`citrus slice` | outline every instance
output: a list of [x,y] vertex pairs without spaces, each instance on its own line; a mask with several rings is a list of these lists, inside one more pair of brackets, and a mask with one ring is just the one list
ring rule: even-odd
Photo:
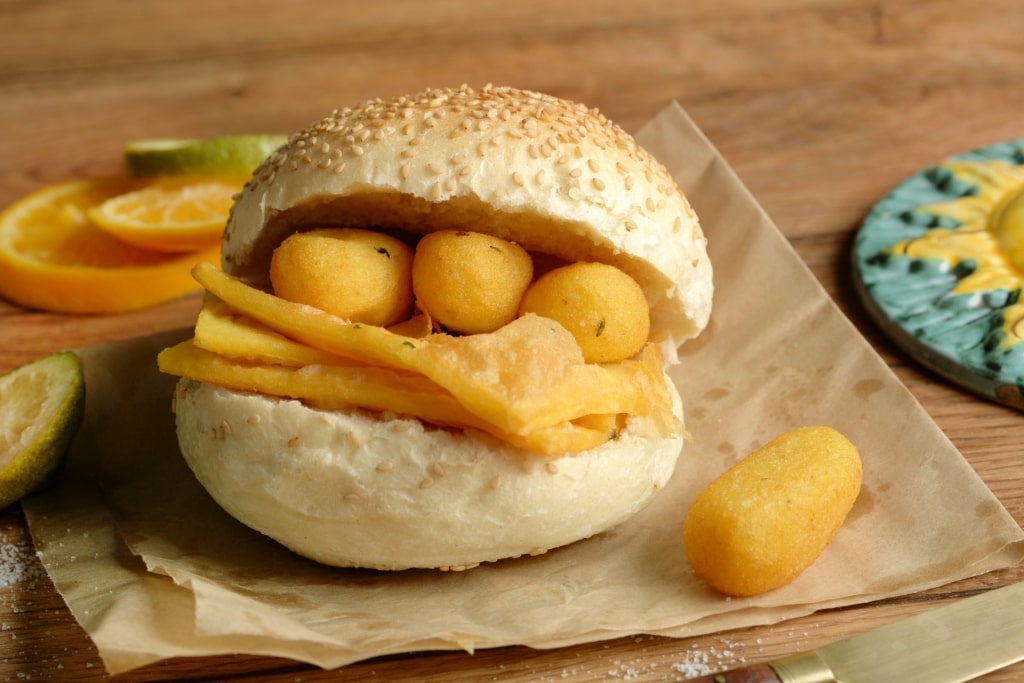
[[273,135],[250,134],[224,136],[207,139],[153,139],[133,141],[127,144],[124,151],[126,168],[129,174],[135,177],[146,177],[170,175],[249,176],[257,165],[287,141],[287,135]]
[[88,217],[110,235],[127,244],[145,249],[170,252],[189,252],[210,247],[220,242],[235,194],[242,189],[243,181],[217,178],[168,177],[149,181],[147,186],[105,200],[87,211]]
[[26,307],[74,313],[118,313],[142,308],[175,298],[198,288],[190,273],[191,266],[198,261],[219,262],[219,245],[191,254],[172,254],[140,249],[115,239],[96,226],[87,216],[88,209],[108,199],[140,188],[140,182],[121,178],[106,178],[65,182],[43,188],[20,199],[0,213],[0,295]]
[[59,469],[71,440],[79,428],[84,411],[85,382],[79,358],[73,352],[63,351],[22,366],[0,377],[0,463],[0,508],[6,507],[45,485]]

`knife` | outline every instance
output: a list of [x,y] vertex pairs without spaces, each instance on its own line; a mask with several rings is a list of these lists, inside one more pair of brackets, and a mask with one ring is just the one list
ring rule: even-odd
[[705,683],[960,683],[1024,660],[1024,581],[942,606],[824,646],[815,650],[773,661],[689,680]]

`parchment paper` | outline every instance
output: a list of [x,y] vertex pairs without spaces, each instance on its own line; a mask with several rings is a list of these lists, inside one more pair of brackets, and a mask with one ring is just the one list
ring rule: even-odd
[[[466,649],[519,644],[547,648],[639,633],[685,636],[780,620],[830,607],[908,593],[1013,564],[1024,556],[1024,533],[953,446],[827,296],[745,188],[680,107],[670,105],[637,136],[673,172],[700,214],[716,269],[716,301],[710,327],[700,339],[685,346],[682,363],[672,370],[687,407],[687,425],[692,434],[670,486],[640,515],[613,531],[541,556],[502,562],[462,572],[413,571],[394,573],[329,568],[304,560],[232,520],[216,506],[194,480],[177,451],[169,402],[174,379],[156,372],[155,352],[189,334],[188,330],[85,349],[88,393],[87,418],[59,487],[25,502],[26,515],[43,563],[78,621],[91,636],[111,674],[169,657],[235,653],[282,656],[328,668],[387,653],[432,649]],[[750,599],[724,599],[693,576],[680,543],[681,526],[690,501],[715,475],[774,435],[804,424],[831,424],[860,448],[865,471],[863,492],[834,543],[808,571],[784,588]]]

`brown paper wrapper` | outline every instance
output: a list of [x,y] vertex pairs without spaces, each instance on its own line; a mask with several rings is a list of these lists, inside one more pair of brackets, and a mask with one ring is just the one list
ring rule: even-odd
[[[822,609],[908,593],[1013,564],[1024,556],[1024,533],[880,358],[842,315],[745,188],[680,107],[672,105],[641,131],[637,139],[671,170],[701,216],[716,271],[716,302],[709,329],[686,347],[673,375],[684,399],[692,442],[686,445],[671,484],[640,515],[606,534],[539,556],[482,566],[467,572],[408,571],[395,573],[330,568],[302,559],[226,516],[197,484],[178,453],[169,403],[175,379],[156,372],[155,355],[160,349],[189,335],[189,330],[83,349],[89,391],[86,421],[58,488],[25,502],[26,517],[44,565],[78,621],[92,638],[111,674],[166,658],[234,653],[285,657],[329,668],[394,652],[521,645],[550,648],[638,633],[685,636],[782,620]],[[814,565],[789,585],[751,599],[727,599],[708,588],[690,571],[680,539],[683,519],[696,492],[729,466],[776,434],[807,424],[827,424],[841,431],[859,447],[864,465],[864,489],[838,537]]]

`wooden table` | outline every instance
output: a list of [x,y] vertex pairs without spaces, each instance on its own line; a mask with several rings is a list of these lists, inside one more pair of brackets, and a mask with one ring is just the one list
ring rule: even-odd
[[[312,2],[111,0],[34,2],[10,0],[0,3],[0,206],[49,182],[114,172],[120,168],[122,144],[131,138],[296,130],[337,106],[428,86],[493,83],[537,89],[594,105],[629,130],[636,130],[673,99],[681,103],[724,155],[836,301],[884,357],[1019,522],[1024,522],[1023,420],[1019,413],[972,397],[923,370],[879,333],[854,298],[846,265],[851,238],[867,211],[892,185],[949,154],[1024,135],[1024,46],[1024,12],[1016,0],[948,0],[944,2],[832,0],[631,1],[585,0]],[[821,613],[777,625],[684,640],[638,637],[552,651],[509,648],[489,651],[388,657],[326,672],[285,660],[239,657],[164,662],[116,680],[494,680],[509,681],[682,680],[688,663],[704,658],[715,667],[762,660],[816,646],[983,589],[1024,579],[1020,566],[901,599]],[[105,679],[102,663],[34,558],[19,506],[0,512],[0,560],[25,572],[0,586],[0,680]],[[0,372],[56,350],[187,325],[199,306],[192,296],[145,311],[118,316],[76,317],[26,310],[0,300]],[[984,677],[992,682],[1024,679],[1024,664]]]

